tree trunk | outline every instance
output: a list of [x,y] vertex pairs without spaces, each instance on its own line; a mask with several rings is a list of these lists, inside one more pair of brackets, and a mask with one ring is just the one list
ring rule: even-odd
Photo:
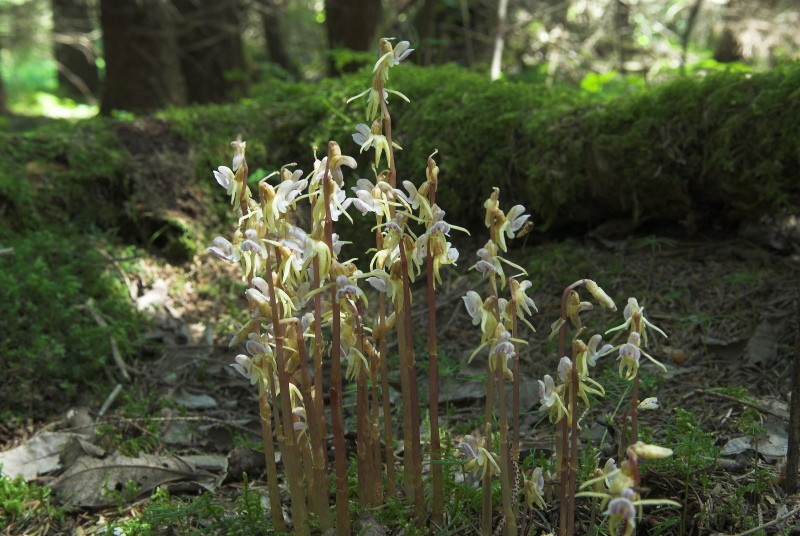
[[299,74],[297,67],[291,59],[285,47],[281,17],[283,6],[282,0],[260,0],[261,16],[267,51],[267,56],[270,62],[277,64],[289,73],[297,77]]
[[437,22],[436,18],[438,2],[437,0],[425,0],[414,18],[414,25],[417,31],[419,41],[416,45],[418,49],[415,53],[417,62],[422,65],[429,65],[434,63],[434,53],[437,47],[436,39],[437,35]]
[[[2,69],[0,68],[0,115],[8,115],[7,100],[6,96],[5,85],[2,76]],[[2,41],[0,38],[0,67],[2,66]]]
[[175,15],[170,0],[101,0],[101,19],[106,67],[105,88],[101,110],[105,115],[116,109],[145,113],[171,105],[183,106],[186,102],[185,86],[178,57],[175,30]]
[[177,32],[177,39],[180,52],[180,65],[186,84],[187,100],[192,103],[227,102],[235,100],[246,95],[247,89],[247,77],[241,33],[242,11],[239,0],[172,0],[179,13]]
[[95,29],[86,0],[51,0],[53,15],[53,35],[59,87],[62,93],[72,99],[96,104],[99,95],[100,85],[98,70],[95,61],[97,56],[93,33]]
[[508,8],[508,0],[499,0],[497,15],[497,27],[495,35],[494,47],[490,69],[490,79],[495,80],[499,79],[502,73],[502,58],[505,41],[507,12]]
[[[325,0],[326,24],[328,35],[329,46],[332,51],[336,49],[347,49],[355,51],[367,51],[377,47],[376,34],[382,15],[382,0]],[[339,66],[332,55],[329,65],[331,73],[335,75],[344,72],[352,72],[361,66],[359,62],[345,62],[344,65]]]

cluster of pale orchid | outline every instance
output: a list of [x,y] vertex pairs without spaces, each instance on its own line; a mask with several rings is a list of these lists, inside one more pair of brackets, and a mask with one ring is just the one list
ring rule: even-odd
[[[390,118],[386,104],[389,93],[406,97],[385,87],[391,69],[411,53],[408,42],[393,44],[387,39],[381,40],[381,56],[375,66],[372,87],[357,97],[367,95],[367,119],[372,125],[358,124],[353,138],[362,150],[375,149],[374,180],[358,179],[350,197],[345,187],[343,168],[356,169],[356,159],[343,154],[337,142],[330,142],[321,160],[315,156],[314,170],[307,175],[290,165],[258,181],[256,194],[249,189],[244,140],[231,142],[234,153],[231,167],[220,166],[213,175],[230,197],[238,222],[232,238],[216,237],[208,251],[229,262],[241,264],[250,318],[231,340],[231,346],[245,342],[246,354],[237,355],[232,367],[259,388],[270,500],[279,501],[272,440],[274,430],[285,462],[295,528],[306,531],[308,511],[317,517],[322,529],[332,528],[327,495],[328,481],[326,431],[329,411],[336,457],[337,526],[344,533],[349,526],[342,404],[342,368],[347,379],[357,383],[357,426],[359,497],[363,506],[374,506],[382,495],[382,467],[386,465],[388,493],[394,493],[391,409],[386,366],[386,335],[396,328],[400,347],[405,420],[415,411],[417,395],[410,321],[410,284],[426,269],[431,301],[443,267],[457,263],[459,253],[450,242],[451,231],[465,229],[449,224],[435,199],[439,170],[431,154],[421,186],[405,180],[398,189],[393,151],[400,147],[391,141]],[[360,270],[353,259],[339,260],[342,244],[332,226],[351,209],[376,216],[376,247],[366,272]],[[423,506],[419,433],[406,439],[406,452],[411,454],[408,466],[417,461],[418,485],[407,478],[407,493]],[[379,309],[372,327],[365,325],[368,302],[359,282],[365,281],[380,293]],[[302,229],[290,215],[304,200],[310,204],[311,229]],[[279,502],[271,503],[274,527],[284,527]],[[330,376],[329,407],[324,406],[323,375],[327,369]],[[384,419],[386,454],[381,458],[380,421],[381,401]],[[404,430],[419,429],[417,418],[405,421]],[[309,372],[308,355],[312,360],[313,377]],[[384,160],[389,169],[378,171]]]
[[[386,339],[396,331],[402,399],[405,491],[418,519],[426,518],[415,357],[411,326],[411,284],[424,272],[427,285],[430,421],[431,526],[444,525],[444,498],[438,418],[438,384],[435,288],[442,283],[441,269],[456,263],[460,255],[450,241],[451,231],[467,231],[448,222],[436,199],[439,169],[431,154],[427,162],[424,181],[418,186],[406,179],[399,188],[394,151],[401,148],[392,139],[388,99],[391,93],[408,102],[404,95],[386,87],[390,71],[412,52],[408,42],[382,39],[371,86],[351,100],[366,96],[366,123],[356,125],[352,138],[362,152],[374,148],[373,181],[362,177],[347,191],[343,168],[356,169],[356,161],[332,141],[307,175],[290,164],[258,181],[256,193],[249,190],[245,141],[234,141],[231,167],[220,166],[213,175],[230,197],[237,223],[231,239],[216,237],[208,251],[229,262],[239,264],[245,281],[249,318],[231,340],[231,346],[244,343],[246,353],[237,355],[232,367],[258,389],[273,529],[287,530],[281,509],[273,435],[282,454],[291,501],[294,531],[308,535],[310,516],[316,519],[323,533],[335,526],[340,534],[350,534],[348,482],[343,413],[343,377],[356,384],[356,457],[360,506],[378,507],[384,495],[395,495],[392,409],[389,399]],[[519,484],[519,376],[520,321],[534,332],[529,317],[537,311],[525,269],[505,258],[508,240],[526,234],[531,224],[522,204],[502,211],[497,187],[484,204],[489,237],[472,268],[488,282],[486,298],[471,290],[462,299],[474,326],[480,326],[482,340],[469,359],[487,350],[486,411],[482,433],[464,437],[460,445],[466,469],[483,482],[482,534],[491,534],[492,513],[491,478],[500,477],[505,534],[517,534],[518,497],[523,494],[529,507],[545,508],[543,471],[537,468]],[[625,322],[609,332],[630,328],[626,342],[614,347],[596,334],[583,343],[580,313],[593,307],[580,299],[575,287],[584,286],[603,307],[616,310],[614,303],[594,281],[584,279],[565,290],[561,317],[552,327],[560,339],[557,381],[548,374],[539,383],[542,406],[552,423],[559,424],[562,504],[574,499],[578,400],[589,406],[591,396],[604,396],[603,387],[588,375],[599,358],[618,350],[621,376],[637,385],[640,356],[659,364],[641,348],[647,345],[647,327],[664,334],[644,318],[642,309],[632,297],[624,311]],[[608,464],[601,478],[607,489],[581,495],[604,498],[612,529],[629,533],[635,522],[629,511],[648,503],[637,494],[636,458],[652,451],[637,446],[635,426],[627,459],[619,470]],[[340,260],[343,244],[332,227],[352,209],[375,218],[375,247],[366,272],[359,269],[354,259]],[[336,522],[330,518],[327,427],[331,425],[335,456]],[[299,227],[291,213],[306,204],[311,216],[310,230]],[[363,281],[378,292],[378,309],[371,315]],[[570,359],[563,348],[568,323],[575,329]],[[658,405],[650,399],[632,407],[631,418],[635,424],[636,410]],[[511,383],[513,408],[506,408],[505,383]],[[499,449],[492,453],[493,426],[498,423]],[[323,377],[328,372],[329,390],[323,393]]]
[[[613,460],[606,465],[605,474],[614,474],[617,479],[610,493],[608,515],[611,534],[617,534],[621,526],[625,527],[622,533],[629,534],[635,524],[631,512],[638,506],[649,504],[673,504],[669,501],[643,501],[638,495],[629,497],[628,487],[620,485],[621,479],[630,477],[630,467],[636,468],[636,453],[666,456],[672,453],[667,449],[638,443],[638,410],[658,409],[658,400],[653,397],[639,401],[639,366],[642,355],[662,369],[665,367],[641,348],[642,344],[647,345],[647,328],[651,329],[666,337],[665,333],[646,319],[636,299],[631,296],[623,312],[624,323],[608,330],[605,335],[625,329],[630,329],[626,341],[616,346],[608,343],[601,346],[602,334],[593,334],[585,344],[579,337],[586,329],[581,320],[580,313],[594,308],[590,302],[581,301],[576,288],[583,285],[603,307],[616,311],[616,305],[594,281],[586,279],[576,282],[565,290],[562,302],[562,317],[553,324],[551,338],[559,335],[559,349],[561,355],[568,323],[576,330],[572,343],[573,360],[566,356],[561,357],[558,366],[558,383],[549,375],[538,381],[541,407],[548,415],[552,423],[560,423],[557,448],[560,470],[562,513],[561,534],[569,534],[574,527],[574,510],[572,498],[577,461],[578,399],[588,408],[590,403],[589,395],[604,396],[604,388],[589,376],[590,368],[595,366],[599,358],[616,352],[621,377],[633,383],[632,403],[629,415],[631,448],[628,452],[629,459],[619,471],[613,465]],[[531,478],[525,480],[527,504],[541,504],[544,481],[540,468],[535,468]]]
[[[475,326],[481,326],[481,343],[470,356],[469,361],[488,347],[486,391],[486,410],[481,451],[470,444],[475,439],[467,435],[462,442],[461,448],[467,459],[467,466],[482,475],[484,497],[482,519],[482,532],[487,534],[492,517],[489,479],[495,474],[499,475],[504,506],[503,515],[505,530],[516,534],[517,496],[520,492],[518,480],[510,475],[517,475],[519,448],[519,345],[526,343],[518,337],[518,320],[535,331],[527,317],[538,311],[534,302],[526,293],[532,286],[531,281],[519,279],[527,275],[525,269],[502,256],[507,252],[506,238],[513,239],[527,230],[528,215],[522,205],[515,205],[505,212],[500,207],[500,191],[496,187],[485,203],[485,224],[489,231],[489,240],[477,252],[478,261],[471,267],[487,279],[487,297],[483,299],[477,291],[469,290],[463,298],[466,309]],[[500,433],[499,455],[495,455],[485,448],[486,438],[491,437],[495,396],[499,405]],[[512,420],[513,432],[509,443],[509,427],[504,384],[511,381],[513,396]],[[505,274],[505,266],[513,269],[517,272],[509,277]]]
[[[435,186],[438,170],[431,158],[425,182],[417,189],[410,181],[404,181],[405,191],[391,187],[379,174],[376,184],[361,178],[353,189],[356,197],[347,197],[343,188],[341,166],[355,167],[355,160],[343,156],[334,144],[328,156],[316,161],[314,172],[305,179],[299,170],[292,172],[285,168],[276,174],[280,182],[273,187],[267,176],[258,183],[259,200],[253,199],[247,186],[234,177],[246,166],[244,159],[245,142],[232,142],[236,153],[232,169],[222,165],[214,174],[219,183],[231,193],[233,206],[239,207],[246,203],[247,211],[238,209],[239,224],[232,241],[218,236],[208,250],[228,262],[239,262],[249,286],[245,293],[251,317],[231,340],[232,347],[246,340],[247,354],[237,355],[233,367],[275,400],[281,391],[275,354],[278,338],[275,326],[281,325],[285,370],[288,375],[293,422],[289,425],[302,435],[306,432],[307,401],[297,386],[306,349],[299,346],[318,337],[318,326],[330,327],[336,303],[340,325],[338,344],[341,358],[347,363],[346,378],[355,381],[363,370],[367,375],[380,357],[366,337],[363,313],[369,302],[358,282],[363,279],[378,291],[385,294],[393,305],[393,312],[375,332],[393,328],[397,314],[403,310],[403,277],[414,281],[430,252],[435,283],[441,281],[440,268],[457,262],[458,252],[449,241],[451,230],[460,228],[446,222],[442,208],[429,202],[427,191]],[[375,213],[382,240],[371,261],[368,273],[360,271],[352,260],[338,261],[342,242],[332,233],[332,247],[325,240],[326,213],[335,222],[351,206],[364,214]],[[307,231],[295,225],[287,215],[304,197],[312,202],[313,228]],[[332,288],[333,301],[323,301],[320,311],[309,311],[313,298]],[[410,261],[405,272],[399,268],[401,241]],[[409,222],[422,223],[423,231],[418,237],[410,230]],[[326,169],[330,192],[325,203],[322,187]],[[308,442],[300,448],[311,448]]]

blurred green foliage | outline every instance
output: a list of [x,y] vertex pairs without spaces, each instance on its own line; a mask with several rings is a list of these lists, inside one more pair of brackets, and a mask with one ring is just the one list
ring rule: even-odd
[[35,483],[27,484],[22,476],[13,479],[3,474],[0,478],[0,521],[8,533],[28,534],[45,522],[57,524],[63,520],[64,512],[55,507],[51,502],[51,488],[41,486]]

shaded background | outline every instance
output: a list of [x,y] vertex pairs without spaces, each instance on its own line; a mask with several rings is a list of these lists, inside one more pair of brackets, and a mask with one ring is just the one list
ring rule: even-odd
[[314,80],[352,70],[372,60],[378,36],[397,36],[411,41],[418,50],[411,60],[426,65],[453,62],[488,75],[580,84],[589,92],[620,82],[647,84],[678,72],[719,69],[722,65],[761,69],[775,66],[798,56],[800,9],[795,2],[744,0],[570,0],[292,0],[0,0],[1,79],[0,107],[18,114],[87,115],[115,110],[145,112],[171,105],[233,101],[256,92],[258,83],[276,76],[296,80]]

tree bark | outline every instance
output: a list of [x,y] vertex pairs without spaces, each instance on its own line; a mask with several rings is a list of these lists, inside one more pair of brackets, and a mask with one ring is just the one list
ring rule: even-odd
[[177,38],[181,70],[186,84],[187,101],[192,103],[227,102],[235,100],[246,95],[247,89],[246,62],[244,57],[241,33],[242,10],[239,0],[172,0],[179,13],[177,29]]
[[96,28],[91,20],[89,7],[86,0],[51,0],[53,16],[53,35],[59,87],[64,95],[73,99],[95,104],[99,98],[100,82],[96,61],[97,53],[92,34]]
[[[355,51],[366,51],[376,47],[377,39],[376,33],[382,17],[382,0],[325,0],[326,22],[330,50],[347,49]],[[338,68],[332,55],[329,64],[331,74],[335,75],[344,72],[352,72],[360,67],[359,62],[348,62]]]
[[437,23],[436,19],[438,0],[425,0],[414,17],[414,25],[417,31],[419,42],[417,45],[418,49],[415,53],[418,62],[422,65],[429,65],[434,63],[434,52],[437,47],[435,43],[437,31]]
[[[6,93],[5,86],[2,76],[2,69],[0,69],[0,115],[7,115],[8,113]],[[0,38],[0,67],[2,64],[2,54],[3,44]]]
[[490,71],[490,76],[491,80],[495,80],[499,79],[502,73],[502,58],[505,41],[507,12],[508,8],[508,0],[499,0],[497,15],[497,27],[495,35],[494,46]]
[[171,105],[183,106],[186,102],[185,85],[180,68],[175,30],[175,13],[169,0],[100,0],[101,18],[106,67],[105,86],[101,112],[107,114],[114,110],[125,110],[137,113],[146,113]]
[[281,17],[284,3],[280,0],[260,0],[261,16],[266,45],[267,56],[269,61],[278,65],[286,71],[296,77],[299,76],[299,71],[286,50]]

